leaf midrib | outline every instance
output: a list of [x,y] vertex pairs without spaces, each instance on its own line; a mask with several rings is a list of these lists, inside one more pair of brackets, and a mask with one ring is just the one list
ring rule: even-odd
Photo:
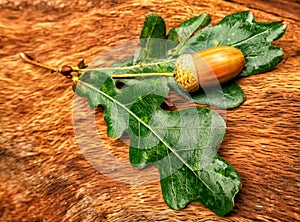
[[175,49],[176,49],[174,53],[173,52],[173,56],[177,55],[184,46],[186,43],[199,28],[203,23],[205,19],[208,16],[205,14],[203,14],[203,17],[201,21],[197,27],[197,29],[196,29],[187,36],[181,41],[179,43],[176,47]]
[[155,24],[154,22],[155,25],[153,25],[151,30],[150,33],[149,37],[147,38],[147,42],[145,47],[147,50],[148,52],[148,48],[150,43],[150,39],[153,39],[151,38],[153,31],[154,33],[155,27],[157,25],[158,21],[158,17],[155,17]]
[[149,129],[152,134],[160,141],[185,165],[206,187],[212,192],[213,192],[207,184],[203,181],[201,179],[185,161],[176,153],[174,149],[157,134],[150,126],[143,121],[134,113],[129,109],[121,103],[109,95],[90,84],[87,83],[80,80],[79,81],[80,83],[93,90],[94,90],[121,107],[132,116],[148,129]]
[[[256,37],[262,36],[266,33],[270,31],[270,29],[267,29],[262,32],[260,32],[249,37],[250,38],[244,39],[242,40],[233,44],[231,44],[231,46],[235,46],[234,47],[245,43],[252,40],[254,38],[258,38]],[[253,26],[254,24],[255,23],[250,24]]]
[[206,17],[206,15],[205,13],[202,17],[201,21],[199,22],[198,20],[199,23],[196,29],[193,29],[193,32],[189,32],[191,33],[187,35],[186,38],[185,38],[180,42],[184,45],[187,40],[191,38],[191,37],[199,28],[203,23]]

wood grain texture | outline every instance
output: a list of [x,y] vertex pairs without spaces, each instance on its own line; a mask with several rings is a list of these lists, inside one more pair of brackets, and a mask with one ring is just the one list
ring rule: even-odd
[[[42,1],[18,1],[2,0],[0,4],[0,119],[0,221],[212,221],[299,221],[300,183],[299,175],[300,107],[300,50],[299,1],[270,0],[250,1],[246,0],[214,1],[171,0],[111,1]],[[72,116],[75,108],[87,106],[85,102],[73,97],[70,80],[24,63],[19,58],[18,53],[24,51],[49,64],[60,66],[64,64],[76,65],[81,58],[85,58],[88,63],[111,48],[138,38],[146,14],[155,13],[163,17],[170,28],[193,16],[206,12],[210,14],[215,24],[228,14],[246,10],[251,10],[258,21],[284,21],[288,26],[286,34],[274,43],[284,49],[284,60],[274,69],[269,72],[242,79],[238,82],[246,94],[246,100],[241,107],[226,112],[227,133],[219,153],[238,170],[243,182],[243,187],[235,200],[236,204],[234,210],[228,215],[221,219],[198,203],[191,203],[184,210],[174,211],[168,208],[162,198],[158,174],[154,167],[141,171],[131,169],[128,163],[128,138],[114,140],[106,137],[106,129],[101,108],[95,112],[87,110],[91,118],[96,117],[97,135],[96,140],[104,144],[104,151],[94,146],[94,140],[88,137],[76,137]],[[88,119],[77,111],[76,126],[81,126],[81,118]],[[115,159],[119,160],[119,164],[112,168]],[[85,130],[93,130],[87,122]],[[85,159],[90,154],[94,159]],[[86,147],[80,146],[82,141]]]

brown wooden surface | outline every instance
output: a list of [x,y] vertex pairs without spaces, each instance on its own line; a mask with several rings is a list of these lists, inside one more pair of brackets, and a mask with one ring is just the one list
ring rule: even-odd
[[[189,0],[181,1],[170,0],[166,1],[108,1],[50,1],[9,1],[0,1],[0,119],[0,221],[196,221],[299,221],[300,183],[299,175],[300,105],[300,47],[300,28],[299,24],[300,4],[298,0],[271,0],[193,1]],[[109,170],[115,171],[113,175],[121,177],[123,172],[121,168],[110,169],[110,165],[98,172],[86,159],[76,140],[73,129],[72,114],[73,93],[70,87],[70,82],[62,77],[24,63],[19,59],[18,52],[25,51],[39,59],[53,65],[75,64],[83,57],[88,63],[106,50],[132,39],[138,38],[146,14],[155,13],[163,17],[170,28],[191,17],[204,12],[209,13],[215,23],[228,14],[251,9],[258,21],[284,21],[288,26],[286,34],[274,44],[284,49],[284,59],[275,69],[267,73],[244,78],[238,82],[245,92],[246,100],[242,106],[226,112],[227,133],[219,153],[238,170],[243,182],[243,187],[235,199],[236,205],[230,214],[222,218],[216,216],[210,211],[197,203],[191,203],[184,210],[174,211],[168,208],[163,200],[156,170],[151,168],[142,173],[133,170],[123,178],[135,177],[135,173],[154,178],[153,181],[140,184],[110,177]],[[116,141],[105,137],[105,127],[100,109],[97,113],[99,135],[117,159],[127,163],[128,148],[125,141]]]

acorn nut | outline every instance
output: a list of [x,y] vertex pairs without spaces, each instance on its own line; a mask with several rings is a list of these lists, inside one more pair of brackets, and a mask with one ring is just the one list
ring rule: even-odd
[[202,88],[208,87],[224,83],[235,78],[240,74],[244,67],[245,61],[243,54],[240,50],[230,46],[219,46],[211,48],[199,52],[192,55],[188,54],[181,55],[176,61],[174,69],[174,75],[175,79],[179,84],[183,88],[188,92],[194,92]]

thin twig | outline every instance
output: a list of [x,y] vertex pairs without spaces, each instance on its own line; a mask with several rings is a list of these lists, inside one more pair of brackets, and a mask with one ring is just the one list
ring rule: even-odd
[[[137,74],[131,73],[128,73],[124,74],[114,74],[110,77],[115,78],[131,78],[140,77],[161,76],[174,77],[174,73],[135,73]],[[26,53],[20,52],[20,57],[26,62],[35,66],[50,70],[54,72],[62,73],[62,69],[55,67],[43,64],[36,61],[28,55]],[[130,69],[138,67],[140,67],[147,66],[164,63],[162,62],[156,62],[158,63],[148,64],[140,64],[132,66],[126,67],[122,67],[100,68],[92,69],[90,70],[113,69],[117,70],[124,69]],[[69,67],[73,70],[70,70],[79,73],[84,72],[90,69],[80,69],[76,67]],[[69,73],[69,77],[73,79],[73,81],[78,81],[78,77],[73,76]]]
[[25,53],[22,52],[19,54],[22,59],[26,62],[35,66],[43,68],[56,72],[60,72],[62,71],[58,68],[51,66],[46,65],[38,62],[33,59],[30,57]]

